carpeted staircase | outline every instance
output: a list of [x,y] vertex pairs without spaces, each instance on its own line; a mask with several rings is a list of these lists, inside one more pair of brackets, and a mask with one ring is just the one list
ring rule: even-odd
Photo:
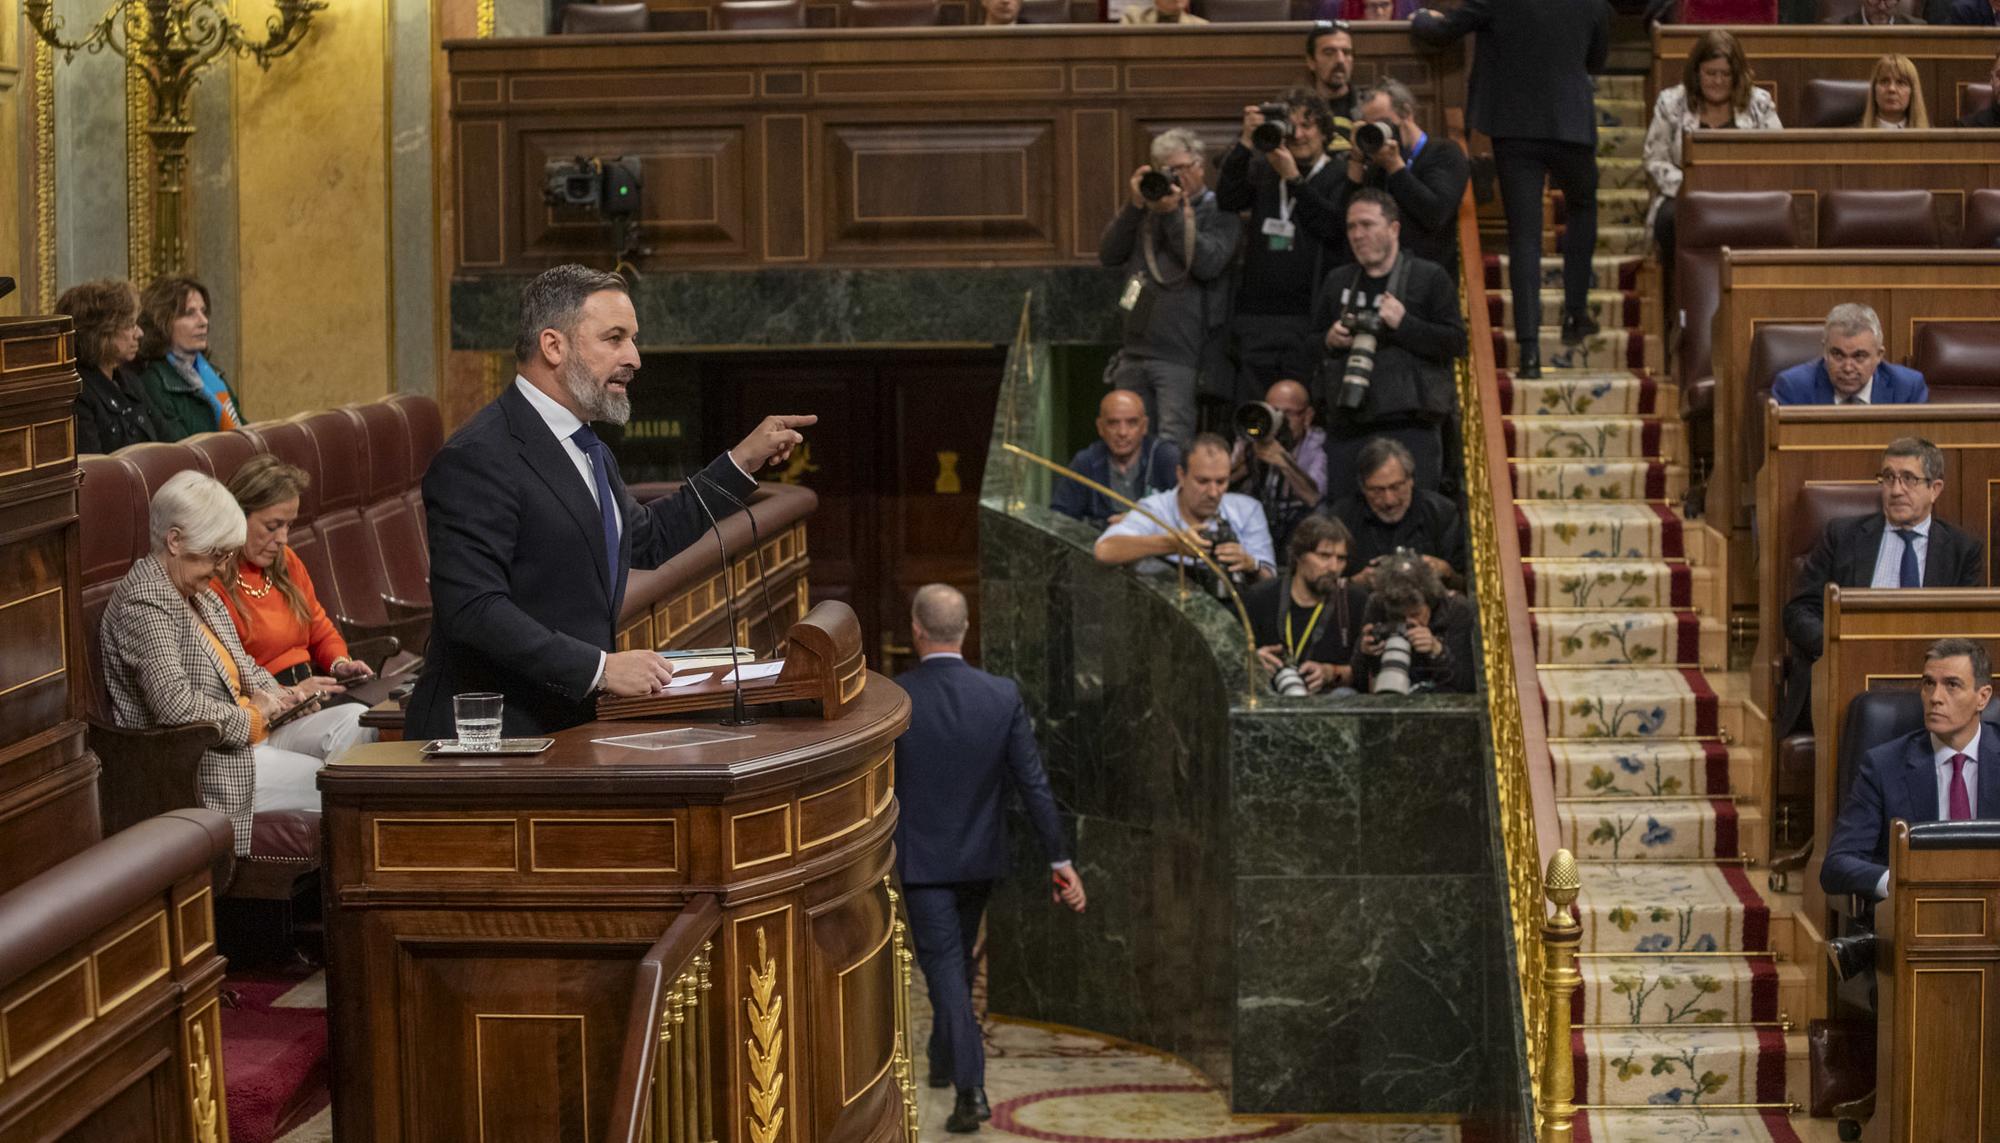
[[1787,1107],[1805,1091],[1804,1039],[1783,1017],[1804,1010],[1805,975],[1789,961],[1790,920],[1775,916],[1743,859],[1767,849],[1743,705],[1725,681],[1727,647],[1720,544],[1679,508],[1689,478],[1676,391],[1663,381],[1660,336],[1645,317],[1659,312],[1645,259],[1645,182],[1638,162],[1645,121],[1642,80],[1635,76],[1600,80],[1602,166],[1598,279],[1591,303],[1605,332],[1577,348],[1559,343],[1559,260],[1545,258],[1543,380],[1515,381],[1504,372],[1516,358],[1505,306],[1505,258],[1487,259],[1514,497],[1558,793],[1562,841],[1582,863],[1583,982],[1573,1007],[1579,1141],[1798,1140]]

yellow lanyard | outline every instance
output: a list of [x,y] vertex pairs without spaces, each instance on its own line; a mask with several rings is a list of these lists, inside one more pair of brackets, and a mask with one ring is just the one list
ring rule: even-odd
[[1311,638],[1326,603],[1322,600],[1314,609],[1309,619],[1304,632],[1295,644],[1292,638],[1292,609],[1288,606],[1285,613],[1284,636],[1289,655],[1293,663],[1301,662],[1300,656],[1305,648],[1310,645]]

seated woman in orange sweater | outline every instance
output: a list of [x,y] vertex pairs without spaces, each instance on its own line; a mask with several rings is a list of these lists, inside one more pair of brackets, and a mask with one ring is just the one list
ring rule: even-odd
[[[344,682],[358,682],[373,676],[369,666],[349,657],[347,646],[317,600],[308,572],[286,540],[309,478],[304,471],[269,454],[261,454],[244,463],[227,486],[247,517],[247,537],[236,558],[225,563],[213,579],[214,592],[222,599],[245,651],[279,682],[309,694],[342,694]],[[366,707],[344,702],[298,718],[271,732],[273,746],[326,760],[355,743],[375,741],[376,731],[358,725]]]

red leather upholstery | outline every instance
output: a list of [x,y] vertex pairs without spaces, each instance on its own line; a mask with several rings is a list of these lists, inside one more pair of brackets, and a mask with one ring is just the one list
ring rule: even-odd
[[1867,107],[1869,81],[1816,78],[1808,81],[1802,101],[1802,122],[1798,126],[1813,128],[1842,128],[1859,126]]
[[1749,349],[1744,386],[1745,398],[1738,437],[1742,445],[1738,470],[1746,498],[1738,502],[1754,503],[1756,475],[1763,461],[1765,408],[1770,396],[1775,374],[1789,367],[1818,358],[1822,352],[1823,323],[1773,323],[1758,326]]
[[803,0],[722,0],[714,8],[717,29],[724,30],[780,29],[805,27],[805,14]]
[[88,455],[78,462],[83,475],[79,498],[79,527],[81,599],[86,670],[90,685],[87,696],[90,713],[108,721],[111,709],[101,664],[99,627],[102,615],[111,595],[132,564],[150,550],[148,503],[138,471],[121,456]]
[[228,431],[205,433],[187,438],[180,443],[196,452],[205,472],[225,483],[229,481],[240,466],[259,451],[255,441],[241,433]]
[[2000,401],[2000,326],[1990,322],[1930,322],[1919,324],[1910,364],[1925,376],[1932,403],[1972,403]]
[[1789,514],[1782,547],[1793,577],[1830,521],[1868,514],[1879,509],[1881,504],[1879,487],[1872,482],[1863,483],[1811,484],[1798,490],[1794,511]]
[[612,4],[592,3],[572,3],[563,6],[558,28],[560,34],[622,34],[648,31],[649,20],[647,4],[641,2]]
[[932,26],[938,22],[939,7],[936,0],[849,0],[846,24],[852,27],[895,27]]
[[1994,87],[1990,84],[1975,84],[1964,84],[1960,89],[1958,119],[1990,107],[1994,99]]
[[319,458],[316,445],[303,426],[296,421],[255,422],[241,431],[256,441],[260,448],[305,471],[310,479],[309,486],[301,496],[300,513],[294,525],[294,533],[306,531],[318,514],[321,491],[318,479]]
[[369,484],[360,517],[371,535],[384,592],[403,600],[428,605],[428,551],[420,523],[421,503],[414,510],[403,494],[411,487],[411,433],[407,418],[395,403],[376,402],[341,410],[353,418],[367,440]]
[[1682,321],[1678,378],[1684,387],[1712,374],[1712,322],[1719,303],[1720,249],[1795,248],[1799,243],[1791,196],[1785,191],[1737,192],[1686,192],[1680,195],[1676,211],[1676,303]]
[[424,541],[423,554],[427,578],[428,572],[427,534],[421,492],[422,479],[430,460],[443,445],[441,414],[436,403],[427,397],[399,395],[388,399],[387,403],[399,410],[403,415],[410,442],[411,469],[404,499],[417,525],[419,537]]
[[1214,23],[1247,22],[1272,22],[1287,21],[1291,18],[1289,0],[1204,0],[1199,14]]
[[1819,202],[1817,244],[1819,248],[1933,248],[1941,244],[1932,193],[1925,189],[1880,190],[1834,189],[1824,193]]
[[1978,188],[1967,196],[1965,222],[1960,244],[1966,248],[1985,249],[2000,247],[2000,188]]

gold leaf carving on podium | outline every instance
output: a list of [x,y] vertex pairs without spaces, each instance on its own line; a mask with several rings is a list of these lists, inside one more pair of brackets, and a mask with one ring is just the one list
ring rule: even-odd
[[745,1042],[749,1075],[747,1095],[750,1104],[749,1127],[752,1143],[775,1143],[784,1124],[785,1110],[781,1105],[784,1076],[781,1067],[784,1042],[782,1019],[784,998],[777,992],[778,964],[768,953],[766,931],[761,924],[756,931],[757,959],[747,966],[749,976],[749,995],[744,999],[750,1035]]
[[202,1020],[195,1020],[186,1025],[189,1035],[189,1057],[190,1102],[197,1140],[201,1143],[219,1143],[219,1111],[214,1088],[214,1067],[207,1047],[205,1029]]

